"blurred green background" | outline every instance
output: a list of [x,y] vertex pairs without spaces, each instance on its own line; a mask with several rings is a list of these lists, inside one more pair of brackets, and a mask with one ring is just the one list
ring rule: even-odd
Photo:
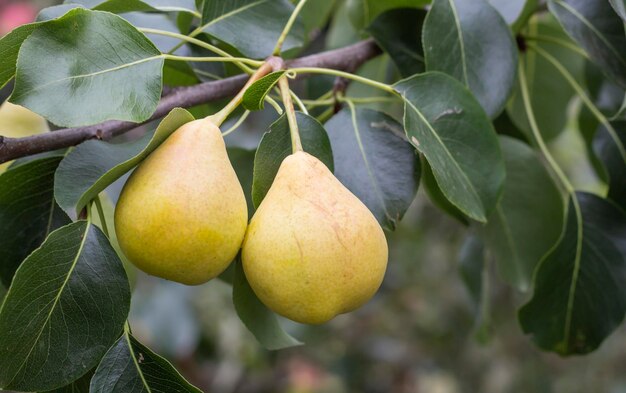
[[[206,392],[353,393],[361,392],[374,393],[546,392],[573,393],[601,392],[614,393],[626,392],[626,328],[622,325],[594,354],[566,359],[540,352],[522,332],[517,322],[516,309],[528,299],[503,285],[487,256],[489,267],[484,275],[487,296],[481,305],[474,303],[460,275],[458,257],[468,229],[433,206],[421,189],[417,198],[394,233],[387,233],[390,249],[389,267],[382,287],[372,301],[358,311],[338,317],[323,326],[308,326],[282,321],[287,330],[307,345],[277,352],[263,350],[236,316],[231,299],[231,287],[218,279],[198,287],[187,287],[137,273],[131,313],[133,332],[144,343],[173,362],[183,375]],[[579,189],[597,190],[600,186],[589,164],[573,120],[565,133],[552,144],[558,158]],[[18,25],[33,20],[38,9],[58,2],[52,1],[0,1],[0,35]],[[250,118],[246,127],[228,138],[229,145],[251,148],[272,118],[261,114]],[[579,109],[574,101],[570,109],[572,120]],[[110,190],[113,201],[121,182]]]

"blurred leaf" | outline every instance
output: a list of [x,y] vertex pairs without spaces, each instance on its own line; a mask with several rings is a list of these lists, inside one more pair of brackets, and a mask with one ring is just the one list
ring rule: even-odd
[[[531,104],[539,128],[545,140],[552,140],[561,133],[564,128],[567,116],[567,107],[574,93],[573,89],[562,76],[554,66],[541,56],[532,51],[527,51],[522,58],[522,63],[525,69]],[[532,43],[545,50],[560,61],[577,80],[582,80],[582,68],[584,61],[580,55],[555,43],[541,41],[537,41]],[[575,46],[552,17],[548,15],[547,18],[533,19],[528,24],[526,34],[533,36],[543,36],[553,39],[563,40],[568,43]],[[518,82],[512,97],[507,106],[507,112],[513,123],[524,132],[530,141],[534,141],[523,103]]]
[[[24,137],[49,131],[49,126],[45,119],[33,112],[23,107],[22,107],[6,101],[0,105],[0,136],[16,138],[20,137]],[[0,175],[12,163],[10,162],[0,164]]]
[[174,1],[168,0],[85,0],[65,0],[63,4],[79,4],[92,9],[101,11],[105,11],[113,13],[123,13],[136,11],[151,12],[157,11],[170,12],[181,12],[196,13],[195,4],[195,0],[178,0]]
[[[611,123],[616,130],[619,141],[614,140],[605,127],[601,126],[594,139],[593,144],[593,149],[604,166],[607,172],[609,189],[607,197],[618,205],[626,212],[626,162],[621,153],[620,148],[623,152],[626,145],[626,121],[616,121]],[[621,146],[617,144],[621,142]]]
[[349,17],[348,2],[344,1],[341,1],[334,13],[333,18],[331,18],[330,25],[328,32],[326,35],[326,49],[329,50],[340,48],[356,42],[360,39],[359,33],[350,21]]
[[177,392],[182,393],[186,392],[201,393],[199,389],[187,382],[167,360],[159,356],[136,340],[133,336],[125,332],[108,351],[100,363],[91,381],[90,393],[129,393],[152,392]]
[[58,19],[39,24],[21,46],[17,69],[15,87],[10,102],[22,105],[40,114],[59,126],[78,126],[98,123],[110,119],[116,119],[140,122],[148,119],[155,109],[161,95],[161,76],[163,60],[159,51],[146,37],[121,18],[112,14],[76,8],[71,10],[64,16]]
[[425,68],[424,61],[424,53],[422,45],[422,27],[427,11],[411,8],[404,8],[387,11],[378,16],[367,29],[367,32],[371,34],[381,48],[388,53],[400,71],[401,75],[405,77],[424,72]]
[[89,393],[90,383],[92,377],[94,373],[95,369],[92,369],[86,374],[77,380],[65,386],[49,391],[44,393]]
[[60,164],[55,177],[55,197],[60,206],[70,215],[78,214],[85,207],[87,203],[101,192],[109,185],[137,165],[153,151],[175,131],[180,127],[195,119],[185,109],[175,108],[163,119],[155,131],[145,135],[137,141],[119,144],[115,144],[97,140],[90,140],[83,143],[69,153]]
[[264,102],[265,98],[281,77],[285,74],[285,70],[273,72],[263,77],[248,87],[244,94],[242,104],[247,109],[253,111],[262,110],[264,107]]
[[513,25],[520,17],[528,0],[487,0],[501,15],[508,25]]
[[70,222],[70,220],[54,201],[53,192],[54,173],[63,156],[54,156],[33,161],[17,166],[0,175],[0,262],[0,280],[8,287],[11,282],[15,272],[25,258],[43,242],[50,232]]
[[188,62],[175,61],[171,60],[166,60],[164,64],[163,73],[163,83],[168,86],[190,86],[199,83],[200,81],[191,67]]
[[437,183],[446,197],[465,214],[484,223],[495,207],[501,193],[505,175],[504,164],[494,129],[480,105],[463,85],[447,75],[435,72],[429,72],[400,81],[393,86],[401,94],[405,101],[404,127],[410,142],[425,156],[432,168]]
[[64,386],[82,376],[98,363],[108,347],[118,338],[129,311],[130,293],[127,279],[121,262],[105,236],[98,228],[85,221],[78,221],[52,232],[43,244],[27,258],[17,271],[10,289],[0,310],[0,374],[0,386],[7,389],[27,391],[44,391]]
[[623,1],[625,0],[609,0],[610,3],[613,8],[618,15],[626,22],[626,2]]
[[532,299],[519,310],[519,319],[525,334],[531,334],[539,347],[563,355],[586,354],[597,348],[602,342],[622,321],[626,307],[626,288],[623,284],[626,274],[626,217],[614,204],[592,194],[579,192],[570,198],[564,233],[556,246],[540,263],[534,277],[534,293]]
[[521,142],[508,137],[500,137],[500,142],[505,162],[507,174],[502,197],[495,211],[483,229],[484,241],[494,256],[501,275],[506,281],[519,290],[525,292],[530,288],[533,272],[539,262],[558,241],[562,231],[564,214],[563,197],[550,175],[543,166],[533,149]]
[[[289,127],[287,119],[284,115],[270,125],[270,130],[264,134],[256,152],[254,164],[254,171],[252,189],[252,198],[254,205],[258,207],[270,188],[284,158],[292,154],[292,147]],[[302,144],[304,150],[322,161],[329,169],[333,172],[333,156],[329,139],[324,127],[315,119],[301,112],[296,112],[298,126]]]
[[485,249],[484,244],[481,239],[471,233],[465,239],[458,255],[460,275],[470,295],[475,311],[475,321],[474,334],[477,340],[481,343],[486,343],[491,337],[491,333],[492,327],[490,302],[488,265],[485,256]]
[[431,0],[386,0],[382,1],[378,0],[348,0],[347,3],[348,14],[351,22],[356,29],[360,30],[371,24],[372,22],[377,16],[386,11],[397,8],[413,8],[422,7],[431,3]]
[[623,87],[626,87],[626,39],[624,23],[606,0],[549,0],[548,4],[550,10],[558,19],[567,32],[588,54],[591,59],[602,68],[605,73]]
[[[203,0],[203,13],[201,30],[220,40],[225,42],[234,47],[245,56],[255,58],[264,58],[272,54],[275,44],[295,7],[287,0],[232,0],[226,2],[222,0]],[[297,20],[283,44],[283,52],[297,47],[301,47],[304,41],[304,28],[300,20]]]
[[412,146],[406,141],[402,125],[386,114],[368,109],[357,109],[353,112],[348,108],[340,111],[325,124],[331,143],[336,177],[370,209],[381,225],[390,230],[394,229],[414,199],[418,188],[420,175],[420,165],[419,158]]
[[450,202],[441,190],[436,180],[431,167],[423,156],[421,156],[422,174],[422,182],[424,189],[432,203],[438,208],[464,225],[469,225],[469,221],[462,211]]
[[613,120],[626,120],[626,95],[620,108],[614,115],[612,119]]
[[246,279],[241,261],[238,257],[235,263],[235,272],[233,282],[233,302],[238,315],[241,320],[248,329],[256,338],[263,347],[270,350],[276,350],[301,345],[302,343],[285,332],[280,325],[276,315],[263,304],[256,296]]
[[42,9],[39,13],[36,18],[36,22],[43,22],[61,17],[71,9],[83,7],[79,4],[62,4],[60,5],[56,5]]
[[299,15],[304,26],[305,32],[305,37],[309,37],[312,32],[317,29],[321,29],[326,25],[334,10],[336,5],[336,0],[308,0],[306,4],[303,7]]
[[435,0],[424,22],[423,41],[426,66],[426,70],[445,72],[468,86],[490,117],[494,117],[501,111],[510,95],[515,79],[517,63],[517,48],[510,30],[498,12],[484,0]]
[[227,152],[228,156],[240,182],[246,198],[248,209],[248,213],[251,218],[254,212],[254,205],[252,201],[252,194],[253,174],[255,154],[256,150],[247,150],[240,148],[236,148],[228,147]]

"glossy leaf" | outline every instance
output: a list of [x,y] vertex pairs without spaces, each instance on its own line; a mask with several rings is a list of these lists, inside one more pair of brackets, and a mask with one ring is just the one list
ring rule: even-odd
[[367,29],[372,36],[383,50],[388,53],[398,68],[402,76],[406,77],[425,71],[424,58],[424,53],[422,45],[422,26],[426,15],[426,11],[413,8],[403,8],[401,9],[396,9],[385,12],[378,16]]
[[[620,147],[623,151],[626,144],[626,121],[616,121],[611,123],[617,132],[618,141],[612,138],[606,128],[601,126],[594,139],[593,144],[593,149],[605,168],[608,176],[608,183],[609,187],[608,194],[608,198],[617,204],[626,212],[626,162],[620,152]],[[621,142],[621,146],[617,145]]]
[[241,320],[248,329],[256,338],[263,347],[270,350],[277,350],[303,344],[285,332],[280,325],[276,315],[263,304],[256,296],[246,279],[241,261],[238,258],[235,263],[235,270],[233,282],[233,302],[238,315]]
[[17,271],[12,284],[0,310],[0,384],[5,389],[28,391],[44,391],[64,386],[80,377],[96,365],[109,347],[118,338],[129,310],[130,294],[128,283],[122,264],[105,235],[96,227],[85,221],[78,221],[52,232],[43,244],[27,258]]
[[[530,49],[521,57],[527,78],[531,104],[539,129],[544,139],[548,141],[553,139],[561,133],[565,126],[567,115],[567,107],[574,94],[574,90],[553,65]],[[542,41],[537,41],[532,43],[548,52],[554,57],[560,61],[577,80],[581,80],[584,60],[580,55],[558,44]],[[557,39],[576,46],[567,36],[557,22],[549,15],[543,18],[532,18],[528,25],[526,33],[533,36],[546,36],[550,39]],[[515,125],[524,132],[528,140],[533,141],[532,133],[527,118],[527,114],[524,107],[519,84],[516,84],[514,93],[507,107],[507,113]]]
[[242,105],[247,109],[253,111],[262,110],[264,107],[264,102],[265,98],[281,77],[284,75],[285,71],[277,71],[269,74],[258,80],[248,87],[243,96]]
[[420,162],[415,150],[406,140],[402,125],[386,114],[372,110],[356,108],[354,112],[347,108],[340,111],[325,124],[331,144],[336,177],[370,209],[381,225],[391,230],[395,228],[415,197],[420,179]]
[[521,15],[528,0],[488,0],[489,3],[499,12],[506,22],[507,24],[511,25],[515,23]]
[[623,1],[625,0],[609,0],[610,3],[613,8],[618,15],[626,22],[626,2]]
[[190,392],[201,393],[199,389],[187,382],[169,362],[155,353],[135,339],[132,335],[125,332],[109,350],[100,363],[91,381],[89,393],[138,393],[142,392],[163,393],[175,392],[180,393]]
[[430,71],[439,71],[449,74],[469,87],[490,117],[494,117],[501,111],[510,95],[515,80],[517,61],[517,49],[508,27],[498,12],[484,0],[435,0],[424,22],[423,38],[426,69]]
[[386,0],[382,1],[378,0],[348,0],[347,5],[348,13],[350,20],[354,27],[358,30],[362,29],[369,25],[381,14],[386,11],[397,8],[415,8],[422,7],[431,3],[431,0]]
[[566,31],[589,55],[592,60],[610,77],[623,87],[626,87],[626,39],[624,22],[615,12],[607,0],[550,0],[548,3],[550,11],[556,16]]
[[464,225],[469,225],[470,223],[466,215],[464,215],[462,211],[448,200],[437,183],[431,167],[423,156],[421,156],[422,175],[421,179],[423,187],[432,203],[438,208]]
[[[292,153],[292,147],[288,122],[284,114],[270,126],[270,130],[265,133],[258,147],[255,157],[252,191],[252,199],[254,204],[257,208],[269,190],[283,160]],[[333,172],[333,156],[329,139],[324,127],[315,119],[301,112],[296,112],[303,150],[323,161],[322,162]]]
[[532,299],[520,309],[519,316],[524,333],[531,334],[539,347],[563,355],[586,354],[597,348],[602,342],[622,321],[626,308],[626,288],[623,283],[626,272],[626,216],[614,204],[592,194],[578,193],[570,199],[564,233],[556,246],[540,263],[534,277],[534,293]]
[[194,120],[193,116],[185,110],[180,108],[174,108],[161,122],[155,131],[148,134],[136,141],[121,144],[117,144],[96,140],[91,140],[84,142],[66,156],[60,164],[55,177],[55,197],[60,206],[70,215],[78,214],[85,207],[87,203],[101,192],[109,185],[137,165],[161,144],[169,135],[188,122]]
[[14,167],[0,176],[0,280],[8,287],[12,280],[14,273],[25,258],[43,242],[50,232],[70,222],[69,218],[55,203],[53,195],[53,184],[55,171],[63,156],[57,155],[32,161]]
[[444,195],[465,214],[476,220],[484,222],[496,206],[505,178],[504,164],[494,129],[480,105],[463,85],[447,75],[431,72],[400,81],[393,86],[401,94],[405,101],[404,127],[410,142],[425,156],[432,168],[436,180]]
[[[264,58],[272,54],[275,44],[294,9],[293,5],[287,0],[237,0],[233,1],[213,0],[203,0],[203,14],[201,30],[222,41],[227,43],[235,48],[244,55],[253,58]],[[302,46],[304,40],[304,29],[302,23],[298,20],[292,28],[283,45],[282,52]]]
[[158,49],[142,34],[122,18],[106,12],[96,12],[76,7],[58,19],[39,24],[22,45],[17,64],[15,88],[10,100],[14,103],[24,106],[43,116],[58,126],[79,126],[98,123],[110,119],[126,120],[140,122],[147,120],[154,111],[160,98],[163,59]]
[[501,200],[483,230],[485,243],[494,256],[501,276],[509,283],[521,291],[527,291],[530,287],[533,272],[539,262],[557,242],[562,232],[564,208],[562,195],[550,175],[544,167],[535,152],[527,145],[510,137],[501,137],[500,141],[505,161],[507,175]]

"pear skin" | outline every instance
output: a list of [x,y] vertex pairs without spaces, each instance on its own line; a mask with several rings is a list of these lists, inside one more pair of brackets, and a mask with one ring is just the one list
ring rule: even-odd
[[265,305],[282,316],[301,323],[316,324],[324,323],[339,314],[351,311],[366,303],[376,292],[384,277],[388,256],[387,242],[382,229],[373,215],[361,201],[339,182],[322,162],[305,152],[298,152],[287,157],[282,163],[271,187],[249,224],[242,252],[242,261],[245,274],[254,292]]
[[218,127],[208,120],[197,120],[185,124],[176,131],[141,163],[128,180],[120,196],[115,213],[115,228],[121,248],[130,261],[142,270],[152,275],[190,285],[201,284],[217,276],[225,270],[238,253],[246,231],[248,215],[244,193],[227,155],[224,141]]

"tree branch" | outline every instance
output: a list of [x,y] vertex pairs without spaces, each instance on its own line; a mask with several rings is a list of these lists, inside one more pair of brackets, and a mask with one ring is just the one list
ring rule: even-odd
[[[21,138],[0,137],[0,164],[17,158],[76,145],[90,139],[107,140],[124,133],[141,125],[166,116],[173,108],[180,107],[187,108],[233,95],[245,85],[248,76],[243,74],[216,81],[207,82],[188,87],[182,87],[174,89],[161,99],[154,114],[146,121],[141,123],[113,120],[90,126],[63,129],[52,132]],[[382,52],[373,40],[365,40],[343,48],[319,53],[285,62],[287,67],[316,67],[331,68],[339,70],[351,70],[355,69],[368,60],[378,55]]]

